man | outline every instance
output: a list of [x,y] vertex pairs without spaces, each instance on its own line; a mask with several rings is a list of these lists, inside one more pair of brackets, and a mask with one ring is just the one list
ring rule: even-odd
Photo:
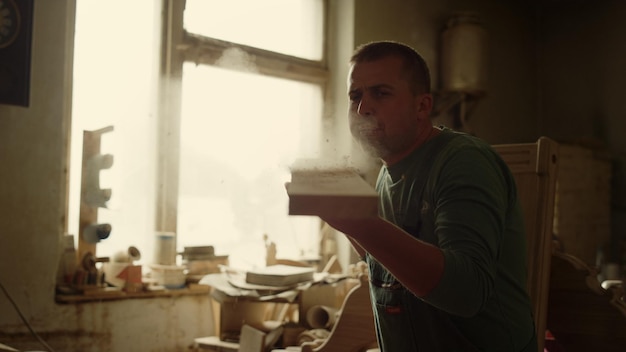
[[522,214],[518,203],[514,179],[506,165],[486,143],[472,136],[433,126],[429,116],[433,105],[428,67],[422,57],[412,48],[396,42],[375,42],[359,47],[352,56],[348,82],[350,130],[353,136],[368,153],[381,159],[382,163],[376,186],[380,196],[379,217],[360,219],[324,218],[330,225],[347,235],[357,251],[368,262],[372,302],[379,345],[383,352],[436,351],[528,351],[537,352],[537,344],[530,302],[525,289],[526,275],[526,248]]

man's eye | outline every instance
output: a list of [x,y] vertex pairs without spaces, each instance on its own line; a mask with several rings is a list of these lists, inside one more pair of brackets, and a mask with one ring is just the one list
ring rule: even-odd
[[380,90],[378,90],[374,92],[374,95],[377,97],[382,97],[386,96],[390,94],[388,91]]
[[356,102],[360,101],[361,97],[361,95],[357,94],[352,94],[350,95],[349,96],[349,100],[352,102]]

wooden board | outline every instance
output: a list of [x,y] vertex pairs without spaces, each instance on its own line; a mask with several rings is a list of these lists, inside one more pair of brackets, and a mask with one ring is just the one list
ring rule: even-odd
[[313,280],[314,269],[310,267],[299,267],[278,264],[251,270],[246,273],[246,282],[252,284],[275,286],[286,286],[295,285],[304,282]]
[[374,188],[353,170],[347,169],[313,169],[292,171],[292,180],[285,185],[289,198],[289,215],[316,215],[322,217],[361,217],[378,216],[378,195]]

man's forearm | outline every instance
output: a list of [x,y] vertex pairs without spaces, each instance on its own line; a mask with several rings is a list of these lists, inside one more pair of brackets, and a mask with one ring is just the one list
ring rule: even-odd
[[444,264],[444,256],[440,249],[424,242],[416,239],[397,226],[380,218],[370,218],[366,219],[326,219],[329,225],[346,234],[357,250],[359,254],[367,252],[390,271],[398,281],[417,296],[424,297],[438,284],[443,274]]

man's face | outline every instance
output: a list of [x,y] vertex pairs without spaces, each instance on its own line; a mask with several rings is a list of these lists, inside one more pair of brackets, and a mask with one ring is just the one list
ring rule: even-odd
[[425,94],[415,96],[407,80],[403,75],[401,59],[393,56],[374,61],[356,63],[351,68],[348,80],[348,93],[350,101],[349,116],[350,130],[353,136],[370,155],[380,158],[387,163],[395,161],[410,151],[416,145],[421,121],[428,117],[429,111],[424,112],[420,104]]

